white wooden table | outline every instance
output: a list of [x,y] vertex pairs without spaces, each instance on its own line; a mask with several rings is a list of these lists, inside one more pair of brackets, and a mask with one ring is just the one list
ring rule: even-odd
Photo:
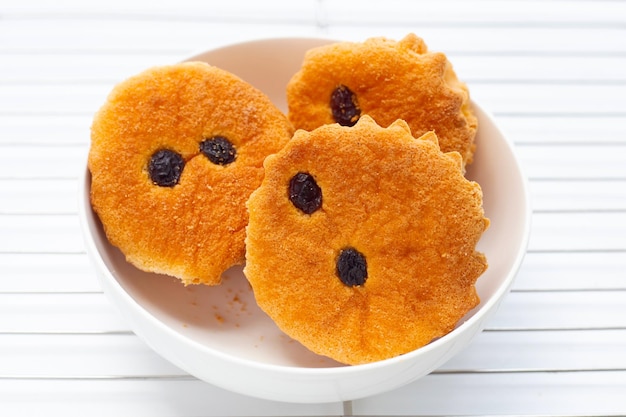
[[[84,416],[441,415],[626,415],[626,1],[434,1],[232,0],[217,2],[193,0],[164,1],[0,0],[0,416]],[[410,31],[424,38],[431,49],[446,52],[460,77],[469,84],[473,98],[490,110],[515,144],[532,190],[534,211],[531,243],[516,283],[497,314],[469,348],[429,376],[396,391],[353,402],[309,405],[268,402],[227,392],[189,376],[161,358],[132,333],[100,289],[84,249],[77,216],[77,181],[88,146],[91,118],[115,83],[148,67],[179,61],[197,52],[240,41],[266,37],[324,36],[358,41],[375,35],[399,39]]]

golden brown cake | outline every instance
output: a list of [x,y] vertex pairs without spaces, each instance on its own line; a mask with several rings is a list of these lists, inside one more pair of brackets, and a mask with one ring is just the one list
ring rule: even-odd
[[280,112],[264,94],[230,73],[201,62],[193,62],[153,68],[126,80],[115,87],[93,120],[88,165],[92,177],[91,190],[91,204],[101,220],[108,239],[123,252],[129,262],[142,270],[175,276],[187,284],[218,284],[223,270],[244,261],[245,228],[248,218],[245,203],[251,192],[259,186],[264,174],[263,161],[266,156],[279,150],[291,137],[293,130],[285,115]]
[[408,122],[414,136],[418,137],[429,131],[435,131],[443,152],[458,151],[466,164],[471,162],[475,147],[474,140],[477,128],[477,120],[471,109],[468,90],[465,84],[459,81],[447,57],[442,53],[428,51],[422,39],[412,33],[398,42],[383,38],[371,38],[362,43],[350,42],[340,42],[311,49],[306,54],[300,70],[291,79],[287,88],[288,116],[296,129],[312,130],[323,124],[338,123],[348,126],[353,125],[361,115],[368,114],[381,126],[386,127],[399,118]]
[[489,221],[484,216],[480,185],[463,177],[461,156],[456,152],[442,154],[432,131],[415,140],[405,121],[396,121],[387,128],[380,127],[365,114],[353,128],[335,124],[325,125],[310,132],[299,130],[282,150],[265,160],[266,175],[261,185],[248,199],[247,259],[244,271],[252,287],[258,304],[284,332],[314,352],[347,364],[360,364],[389,358],[412,351],[451,331],[462,317],[479,303],[474,283],[487,267],[485,256],[474,249]]

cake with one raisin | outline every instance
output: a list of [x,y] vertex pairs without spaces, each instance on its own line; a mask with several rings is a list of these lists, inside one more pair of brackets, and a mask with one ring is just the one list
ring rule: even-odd
[[398,119],[406,120],[414,136],[418,137],[429,131],[434,131],[444,152],[456,151],[460,153],[465,165],[471,163],[475,147],[474,140],[477,128],[477,120],[471,109],[468,89],[457,77],[450,62],[444,53],[429,51],[423,40],[412,33],[398,42],[384,38],[372,38],[362,42],[339,42],[314,48],[307,52],[300,69],[291,79],[287,87],[288,116],[296,129],[312,130],[324,124],[337,123],[346,126],[353,126],[362,114],[368,114],[380,125],[386,127]]

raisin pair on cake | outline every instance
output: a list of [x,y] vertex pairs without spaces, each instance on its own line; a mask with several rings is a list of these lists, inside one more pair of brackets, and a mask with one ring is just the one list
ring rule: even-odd
[[128,261],[142,270],[176,276],[186,284],[218,284],[224,271],[233,265],[243,263],[245,258],[245,229],[248,217],[245,202],[263,179],[263,162],[266,156],[281,149],[292,137],[293,129],[284,114],[260,91],[228,72],[201,62],[194,62],[152,68],[126,80],[116,86],[95,117],[92,127],[88,165],[91,175],[91,202],[102,223],[108,239],[124,253]]

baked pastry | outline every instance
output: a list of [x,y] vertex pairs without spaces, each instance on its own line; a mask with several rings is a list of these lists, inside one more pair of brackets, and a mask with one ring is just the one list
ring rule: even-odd
[[462,317],[479,303],[474,283],[487,267],[485,256],[474,249],[489,221],[484,216],[480,185],[463,177],[461,157],[457,152],[442,153],[432,131],[415,140],[404,120],[396,121],[387,128],[380,127],[369,116],[363,115],[353,128],[336,124],[324,125],[310,132],[299,130],[282,150],[265,160],[266,175],[261,185],[248,200],[249,217],[245,273],[252,287],[258,304],[284,332],[314,352],[347,364],[360,364],[389,358],[412,351],[451,331]]
[[429,131],[435,131],[443,152],[459,151],[465,164],[471,163],[475,147],[474,140],[477,128],[477,120],[471,109],[468,89],[457,77],[451,64],[443,53],[429,52],[423,40],[412,33],[398,42],[383,38],[371,38],[362,43],[340,42],[314,48],[307,52],[300,69],[290,80],[287,87],[288,117],[296,129],[312,130],[323,124],[338,123],[349,126],[353,125],[362,114],[369,114],[380,126],[387,127],[397,119],[404,119],[408,124],[416,138]]
[[115,87],[93,120],[88,165],[91,175],[91,203],[102,222],[108,239],[123,252],[129,262],[142,270],[175,276],[187,284],[219,284],[222,271],[245,260],[245,227],[248,219],[245,203],[251,192],[259,186],[263,177],[263,161],[266,156],[279,150],[292,136],[293,130],[285,115],[275,107],[265,95],[244,81],[225,71],[201,62],[192,62],[152,68],[124,81]]

